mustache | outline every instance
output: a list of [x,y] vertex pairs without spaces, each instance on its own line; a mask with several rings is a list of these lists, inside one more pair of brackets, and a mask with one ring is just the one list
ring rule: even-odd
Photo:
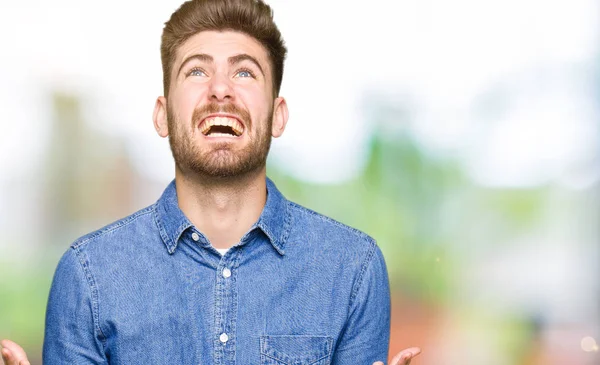
[[246,128],[251,127],[252,122],[248,111],[244,109],[240,108],[233,104],[224,104],[210,103],[195,109],[192,116],[193,129],[200,120],[204,119],[207,115],[219,113],[222,113],[234,115],[242,121]]

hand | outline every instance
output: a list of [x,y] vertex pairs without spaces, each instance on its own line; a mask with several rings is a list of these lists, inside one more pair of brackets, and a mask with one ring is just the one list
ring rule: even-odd
[[[410,347],[412,348],[405,349],[396,354],[392,360],[389,365],[409,365],[412,359],[417,356],[421,353],[421,349],[417,347]],[[373,363],[373,365],[385,365],[380,361]]]
[[30,365],[25,352],[21,346],[12,341],[8,340],[2,340],[0,343],[2,348],[1,353],[4,365]]

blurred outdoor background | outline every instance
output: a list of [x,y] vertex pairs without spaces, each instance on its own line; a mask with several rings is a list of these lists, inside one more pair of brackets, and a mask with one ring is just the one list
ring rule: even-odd
[[[288,198],[366,232],[378,240],[388,263],[393,297],[391,353],[408,346],[421,346],[424,352],[413,364],[432,365],[507,365],[600,364],[600,252],[598,242],[600,235],[600,3],[596,0],[446,0],[297,1],[270,1],[289,49],[282,93],[289,100],[290,120],[285,135],[273,144],[268,173]],[[61,254],[79,236],[155,202],[174,174],[168,142],[156,136],[151,119],[155,98],[163,93],[159,49],[162,26],[182,0],[30,1],[1,0],[0,9],[0,337],[21,342],[39,365],[46,302],[53,271]]]

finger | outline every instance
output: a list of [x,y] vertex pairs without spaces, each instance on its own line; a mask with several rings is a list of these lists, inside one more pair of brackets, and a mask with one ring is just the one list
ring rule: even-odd
[[5,339],[5,340],[0,341],[0,343],[4,349],[8,351],[8,355],[10,356],[10,360],[8,360],[13,362],[12,363],[8,363],[5,365],[18,365],[22,361],[28,361],[27,356],[25,352],[21,346],[14,342],[10,340]]
[[390,363],[390,365],[406,365],[406,361],[410,359],[412,356],[412,354],[406,350],[403,350],[395,356],[394,357]]
[[18,364],[21,365],[31,365],[29,361],[27,360],[23,360]]
[[391,365],[409,365],[411,360],[411,359],[415,357],[421,353],[421,349],[417,347],[410,347],[412,348],[405,349],[398,353],[392,360],[390,364]]
[[14,361],[14,358],[9,350],[5,348],[4,347],[1,351],[3,361],[4,365],[18,365],[16,361]]

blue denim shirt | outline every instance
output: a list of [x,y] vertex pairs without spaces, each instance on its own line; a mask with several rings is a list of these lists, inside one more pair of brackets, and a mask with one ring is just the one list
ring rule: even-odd
[[260,364],[317,365],[334,364],[370,365],[377,360],[386,361],[388,353],[390,310],[389,284],[383,256],[373,239],[361,232],[286,200],[271,181],[267,180],[267,201],[259,219],[240,241],[222,256],[211,245],[203,234],[194,227],[179,208],[174,181],[169,185],[157,203],[136,213],[77,240],[63,256],[55,272],[47,309],[43,356],[44,364]]

